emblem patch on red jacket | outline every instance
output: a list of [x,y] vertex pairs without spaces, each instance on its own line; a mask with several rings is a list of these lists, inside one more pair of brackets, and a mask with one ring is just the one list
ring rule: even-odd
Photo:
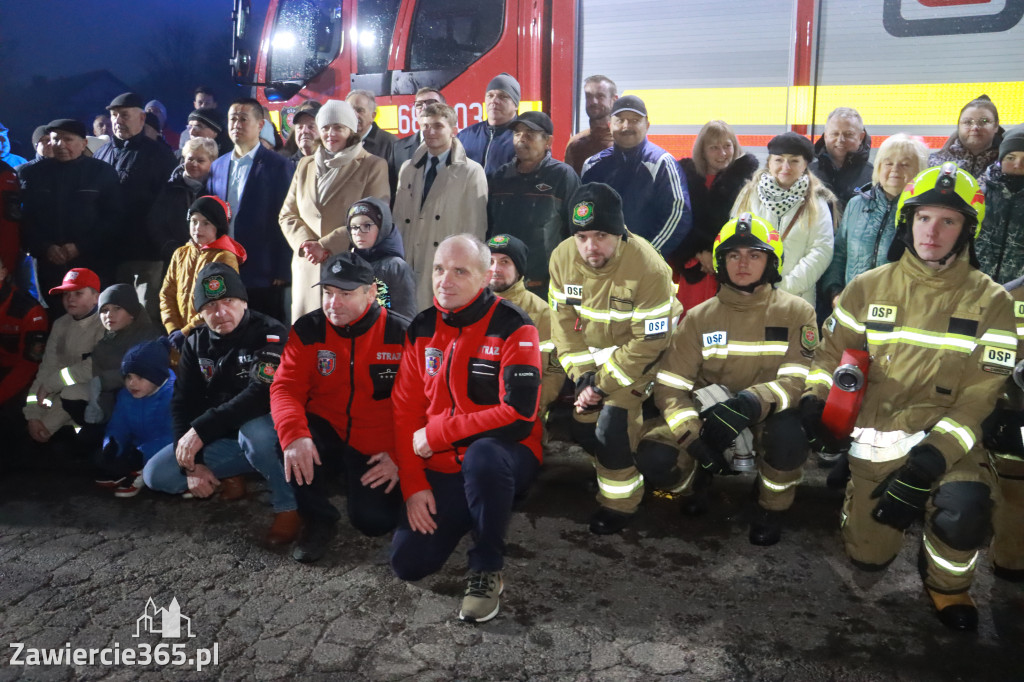
[[440,368],[443,355],[442,351],[438,349],[429,347],[425,349],[425,366],[427,373],[431,376],[435,376]]
[[317,353],[317,369],[320,374],[325,377],[332,374],[336,366],[336,355],[333,351],[325,350],[319,350]]

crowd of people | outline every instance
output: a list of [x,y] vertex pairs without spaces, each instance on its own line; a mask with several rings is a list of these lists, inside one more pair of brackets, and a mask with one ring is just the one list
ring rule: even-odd
[[483,623],[499,613],[506,526],[542,464],[548,422],[564,417],[570,438],[594,457],[598,498],[589,527],[594,534],[617,534],[634,521],[647,489],[677,500],[684,516],[707,512],[714,478],[755,470],[757,495],[748,540],[760,547],[779,543],[810,452],[832,468],[829,481],[846,489],[840,517],[845,550],[858,569],[878,572],[895,559],[910,524],[925,521],[918,567],[939,619],[955,631],[977,628],[977,610],[969,593],[981,550],[995,530],[989,555],[998,578],[1024,582],[1024,385],[1016,361],[1024,330],[1024,127],[1003,130],[995,104],[983,96],[966,104],[946,145],[931,154],[920,138],[891,134],[871,157],[872,141],[857,110],[831,111],[820,140],[789,131],[769,140],[765,163],[744,151],[728,122],[710,120],[696,136],[691,157],[677,160],[650,140],[647,105],[599,74],[583,82],[589,127],[572,137],[560,162],[552,156],[553,123],[543,111],[518,112],[521,92],[515,77],[502,73],[483,92],[487,119],[461,130],[441,91],[423,87],[415,96],[416,133],[400,140],[378,127],[372,91],[297,106],[284,141],[257,99],[238,98],[222,114],[212,91],[198,87],[186,130],[172,134],[163,104],[124,92],[87,128],[75,119],[56,119],[35,130],[35,159],[0,169],[3,214],[0,226],[0,414],[12,464],[63,452],[91,463],[97,483],[124,499],[149,490],[187,498],[242,499],[249,478],[263,478],[274,514],[265,541],[307,564],[324,558],[342,516],[330,500],[336,479],[344,480],[348,520],[365,536],[392,535],[391,565],[400,580],[417,580],[441,569],[467,533],[472,539],[461,619]]

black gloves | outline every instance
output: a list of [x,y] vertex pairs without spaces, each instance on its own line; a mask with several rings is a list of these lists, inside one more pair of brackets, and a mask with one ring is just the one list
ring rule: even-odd
[[709,474],[726,475],[733,475],[738,473],[733,470],[721,451],[712,447],[701,438],[697,438],[687,448],[688,454],[693,457],[701,468]]
[[801,400],[799,404],[800,419],[811,449],[821,450],[823,449],[832,452],[841,452],[847,450],[852,438],[837,439],[822,422],[822,416],[825,406],[825,401],[812,395],[806,395]]
[[748,427],[760,414],[761,408],[758,400],[753,394],[742,391],[733,398],[714,405],[703,412],[701,416],[704,421],[700,436],[712,449],[722,452],[731,446],[741,431]]
[[1024,413],[1018,411],[998,408],[982,422],[983,443],[987,448],[999,454],[1024,455],[1024,442],[1021,429],[1024,428]]
[[945,471],[945,460],[937,449],[929,445],[918,445],[911,449],[906,463],[878,486],[872,494],[873,498],[881,497],[871,515],[876,521],[904,531],[922,514],[934,483]]

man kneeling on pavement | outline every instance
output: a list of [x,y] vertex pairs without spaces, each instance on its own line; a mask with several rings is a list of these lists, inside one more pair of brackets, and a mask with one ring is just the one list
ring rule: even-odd
[[238,499],[245,495],[243,475],[257,472],[266,479],[276,517],[265,540],[271,547],[292,543],[301,525],[293,490],[285,479],[278,440],[270,414],[269,389],[276,371],[287,330],[280,322],[248,308],[248,294],[237,272],[223,263],[211,263],[199,270],[194,289],[194,306],[205,323],[188,336],[182,351],[171,406],[175,440],[146,463],[143,473],[144,483],[151,489],[174,494],[188,492],[197,497],[207,498],[219,489],[222,499]]
[[398,370],[409,320],[380,306],[373,267],[355,252],[335,254],[321,265],[321,309],[302,315],[293,326],[271,389],[271,411],[284,453],[285,478],[292,484],[305,527],[292,555],[298,562],[311,563],[322,557],[335,534],[340,512],[328,501],[327,476],[340,469],[347,482],[347,511],[353,526],[367,536],[380,536],[395,529],[403,502],[397,488],[398,470],[394,460],[394,434],[391,392]]
[[505,536],[514,500],[525,493],[541,464],[541,425],[537,417],[541,377],[538,332],[522,310],[488,290],[490,251],[473,235],[453,235],[441,242],[433,260],[434,305],[418,315],[410,326],[393,395],[399,475],[406,510],[393,539],[391,564],[399,579],[418,580],[439,570],[468,531],[473,540],[468,559],[470,574],[459,618],[472,622],[490,621],[499,611]]

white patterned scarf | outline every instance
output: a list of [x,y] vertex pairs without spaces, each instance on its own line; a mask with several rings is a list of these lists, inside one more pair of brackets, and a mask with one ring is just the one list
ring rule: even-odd
[[764,173],[760,178],[757,189],[761,203],[773,214],[772,222],[777,226],[783,215],[805,200],[809,186],[809,177],[806,172],[788,189],[783,189],[769,173]]

